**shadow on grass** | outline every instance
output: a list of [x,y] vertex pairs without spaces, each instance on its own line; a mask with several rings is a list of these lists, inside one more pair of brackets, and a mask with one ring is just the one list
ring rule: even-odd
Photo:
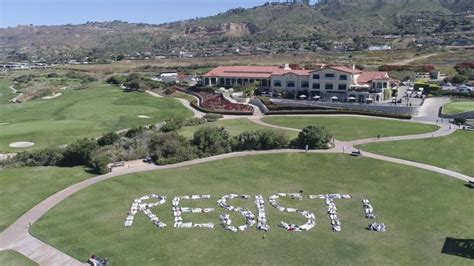
[[468,184],[464,184],[464,186],[470,189],[474,189],[474,185]]
[[458,239],[447,237],[446,239],[443,247],[441,253],[451,255],[467,258],[472,259],[474,259],[474,239]]

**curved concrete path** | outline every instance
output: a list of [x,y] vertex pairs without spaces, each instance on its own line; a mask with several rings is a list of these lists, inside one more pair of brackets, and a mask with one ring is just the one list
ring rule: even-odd
[[[41,265],[82,265],[84,264],[51,246],[31,236],[28,231],[32,224],[47,212],[65,199],[77,192],[90,186],[111,178],[128,174],[142,172],[164,169],[170,169],[210,162],[230,158],[267,154],[296,153],[305,153],[305,151],[288,149],[281,150],[237,152],[210,157],[197,159],[171,165],[158,166],[154,165],[144,164],[139,161],[133,163],[134,167],[117,169],[108,174],[94,177],[68,187],[44,200],[23,215],[0,234],[0,250],[12,249],[22,254]],[[382,138],[371,138],[345,142],[334,140],[334,148],[326,150],[310,150],[309,153],[349,153],[356,150],[355,145],[377,142],[417,139],[445,136],[450,134],[458,130],[456,126],[441,125],[440,129],[432,133]],[[428,170],[456,178],[465,181],[471,180],[471,177],[452,171],[429,165],[370,153],[364,151],[363,155],[370,158],[387,161]],[[273,125],[261,121],[261,116],[256,115],[247,118],[254,122],[269,127],[294,131],[301,131],[298,129],[290,128]]]

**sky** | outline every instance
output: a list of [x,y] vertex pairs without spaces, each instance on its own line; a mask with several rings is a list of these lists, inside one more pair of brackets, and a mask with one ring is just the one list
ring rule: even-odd
[[244,7],[251,7],[264,4],[267,0],[150,0],[0,0],[0,28],[11,27],[18,25],[46,25],[77,24],[84,23],[88,21],[103,21],[120,20],[130,22],[157,23],[170,22],[185,19],[208,16],[223,12],[231,8]]

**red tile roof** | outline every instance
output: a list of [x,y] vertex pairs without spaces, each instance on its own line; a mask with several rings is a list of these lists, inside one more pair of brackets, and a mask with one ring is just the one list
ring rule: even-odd
[[325,69],[331,69],[347,73],[352,74],[358,74],[362,73],[362,71],[357,69],[350,68],[345,66],[339,66],[333,65],[335,66],[326,66],[321,69],[318,69],[310,72],[316,72],[321,71]]
[[241,78],[270,78],[272,74],[281,68],[274,66],[220,66],[203,75],[203,77],[218,77]]
[[281,68],[271,74],[276,75],[282,75],[293,74],[299,76],[309,76],[310,70],[290,70]]
[[361,84],[365,84],[370,82],[373,80],[390,80],[390,79],[387,72],[377,71],[364,71],[358,76],[357,81],[357,83]]

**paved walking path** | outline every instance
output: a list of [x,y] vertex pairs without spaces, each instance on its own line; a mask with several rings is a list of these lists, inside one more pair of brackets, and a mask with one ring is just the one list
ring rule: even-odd
[[[65,199],[77,192],[90,186],[111,178],[128,174],[142,172],[164,169],[171,169],[205,163],[230,158],[268,154],[297,153],[305,153],[305,151],[288,149],[281,150],[236,152],[210,157],[192,160],[171,165],[157,166],[158,165],[145,164],[140,161],[129,162],[128,167],[117,168],[109,174],[94,177],[68,187],[46,199],[28,211],[0,234],[0,250],[5,250],[9,249],[14,250],[22,254],[41,265],[82,265],[84,264],[51,246],[35,238],[29,234],[29,227],[47,212]],[[371,138],[345,142],[334,140],[334,148],[326,150],[315,150],[307,151],[310,153],[349,153],[356,150],[356,145],[378,142],[404,140],[419,139],[445,136],[455,132],[458,128],[454,126],[442,125],[436,132],[413,135],[380,138]],[[429,165],[375,154],[363,151],[363,155],[370,158],[387,161],[423,169],[439,173],[459,179],[467,182],[471,177],[452,171]],[[278,126],[265,123],[261,119],[261,115],[257,114],[248,118],[252,121],[264,126],[293,131],[301,131],[298,129]],[[189,102],[184,100],[183,104]],[[233,116],[227,119],[233,119]]]

